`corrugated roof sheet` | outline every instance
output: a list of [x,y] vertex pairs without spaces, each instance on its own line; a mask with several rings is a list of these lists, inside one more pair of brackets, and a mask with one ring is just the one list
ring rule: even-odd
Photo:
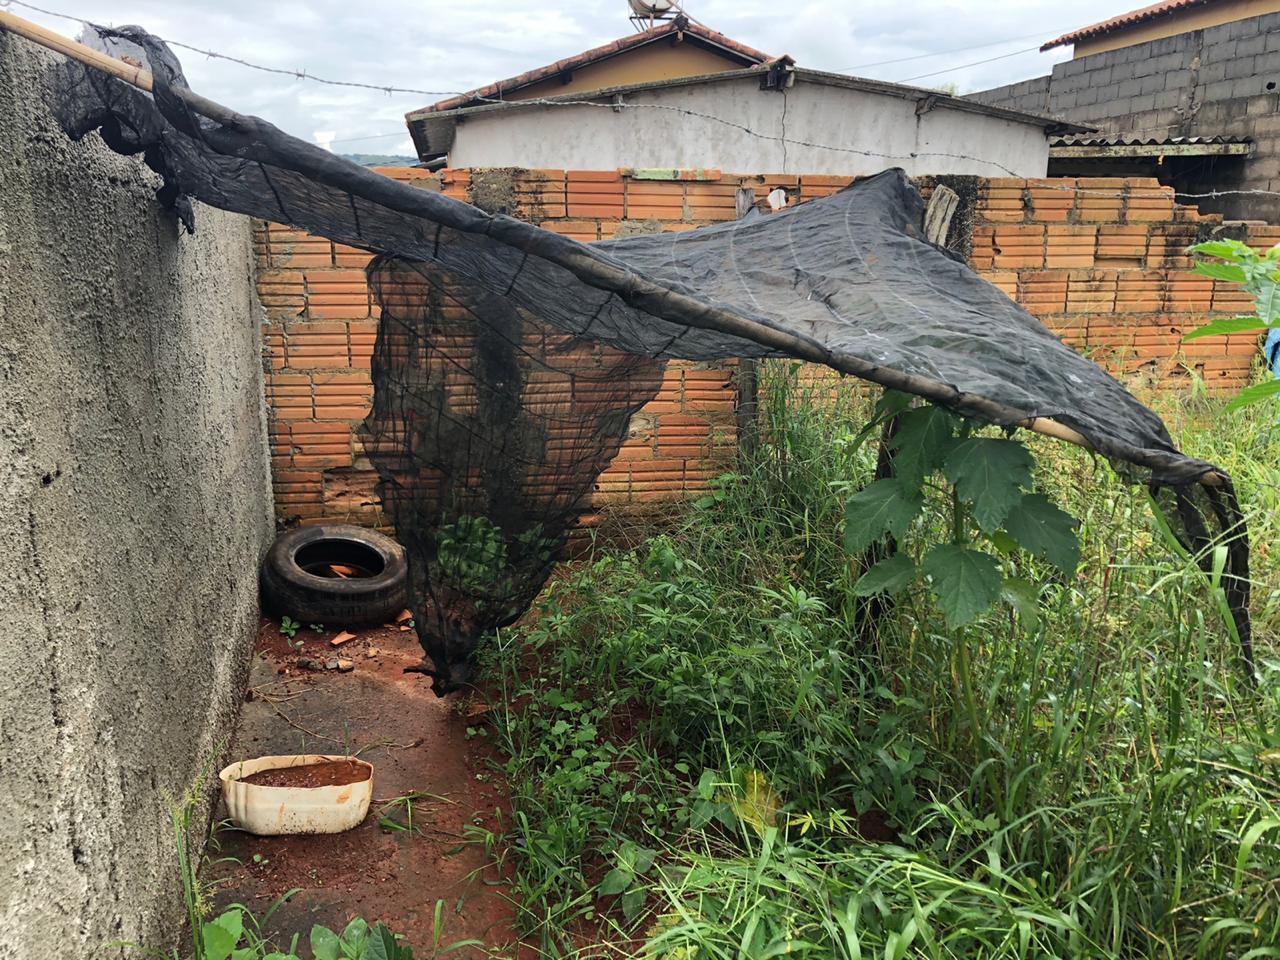
[[1166,0],[1094,24],[1066,34],[1043,45],[1040,49],[1047,50],[1082,40],[1100,36],[1153,19],[1172,14],[1196,7],[1223,1],[1221,0]]
[[1051,147],[1070,146],[1119,147],[1236,144],[1248,144],[1253,141],[1248,137],[1228,135],[1209,136],[1155,138],[1141,138],[1122,135],[1106,136],[1087,135],[1062,136],[1051,143]]

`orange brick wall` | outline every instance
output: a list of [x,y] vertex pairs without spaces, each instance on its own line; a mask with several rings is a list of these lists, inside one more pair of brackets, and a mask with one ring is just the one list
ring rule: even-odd
[[[1198,341],[1179,349],[1180,335],[1214,313],[1236,314],[1248,309],[1247,299],[1225,285],[1191,275],[1184,248],[1221,221],[1174,204],[1172,194],[1147,179],[980,180],[972,229],[972,264],[981,274],[1032,311],[1065,340],[1119,373],[1166,381],[1189,380],[1188,366],[1216,387],[1236,387],[1247,379],[1257,348],[1256,338],[1245,336]],[[363,272],[370,254],[274,224],[258,223],[255,231],[259,293],[266,312],[263,332],[277,511],[283,522],[316,522],[329,519],[377,525],[384,523],[374,490],[375,476],[353,432],[371,405],[370,361],[377,324]],[[623,171],[476,171],[444,171],[386,168],[384,174],[464,200],[481,199],[497,175],[510,213],[576,239],[590,242],[628,231],[679,231],[734,218],[738,187],[751,186],[759,201],[777,187],[785,190],[791,203],[829,195],[853,178],[797,175],[723,175],[718,171],[684,171],[674,181],[637,180]],[[618,458],[600,479],[596,505],[634,505],[678,495],[727,470],[737,449],[733,364],[670,363],[659,396],[637,416]],[[1280,228],[1253,224],[1236,232],[1261,247],[1280,241]]]
[[[983,276],[1015,299],[1070,345],[1086,353],[1122,379],[1141,378],[1161,386],[1191,381],[1193,371],[1213,390],[1237,389],[1247,383],[1259,347],[1255,335],[1208,338],[1181,345],[1182,335],[1216,314],[1231,316],[1251,312],[1250,300],[1237,286],[1194,275],[1186,247],[1217,232],[1223,223],[1221,215],[1199,215],[1194,207],[1176,205],[1171,190],[1144,178],[1058,178],[1043,180],[992,179],[981,182],[972,240],[971,265]],[[1228,233],[1264,250],[1280,241],[1280,227],[1251,222],[1227,226]]]

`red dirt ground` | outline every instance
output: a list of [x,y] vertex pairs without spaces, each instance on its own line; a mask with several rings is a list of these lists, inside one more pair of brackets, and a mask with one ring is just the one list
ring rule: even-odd
[[[337,632],[298,631],[301,648],[295,650],[273,623],[264,619],[246,703],[231,750],[232,761],[282,753],[357,754],[374,765],[374,803],[362,825],[339,836],[255,837],[227,827],[217,832],[210,850],[211,868],[218,908],[240,902],[260,916],[280,897],[296,887],[300,890],[274,913],[265,931],[284,947],[297,933],[302,955],[309,956],[309,933],[313,923],[339,929],[357,915],[372,923],[381,919],[424,957],[437,942],[443,947],[462,940],[478,940],[488,948],[454,951],[456,956],[533,956],[513,935],[514,905],[480,845],[464,842],[469,828],[499,831],[499,810],[505,812],[505,790],[483,738],[467,738],[466,701],[436,698],[425,675],[404,672],[404,667],[422,661],[415,633],[390,626],[358,632],[356,639],[334,649],[328,642]],[[404,824],[405,808],[387,802],[414,792],[425,796],[413,802],[413,833],[380,827],[380,812]],[[323,667],[338,656],[355,664],[349,673]],[[437,941],[434,920],[437,901],[442,901],[443,928]],[[305,669],[305,660],[322,669]]]

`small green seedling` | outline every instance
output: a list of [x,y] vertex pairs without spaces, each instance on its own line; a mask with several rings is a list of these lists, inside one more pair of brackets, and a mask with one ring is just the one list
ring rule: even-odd
[[293,640],[301,626],[300,623],[285,615],[281,620],[279,628],[281,633],[291,640]]
[[638,846],[635,842],[627,841],[618,850],[617,865],[606,874],[597,888],[597,898],[621,895],[620,903],[624,916],[629,920],[635,918],[643,908],[646,897],[646,890],[641,879],[654,863],[656,851]]

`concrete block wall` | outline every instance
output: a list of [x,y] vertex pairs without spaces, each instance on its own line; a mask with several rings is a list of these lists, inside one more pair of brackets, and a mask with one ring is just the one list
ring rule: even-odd
[[[1055,64],[1052,75],[971,94],[971,98],[987,104],[1046,113],[1099,128],[1101,134],[1154,138],[1228,135],[1252,138],[1256,144],[1255,156],[1241,164],[1216,164],[1205,174],[1203,193],[1213,189],[1255,189],[1280,191],[1280,12],[1251,18]],[[1215,200],[1205,206],[1233,219],[1280,220],[1280,197],[1242,196]],[[1202,192],[1193,184],[1186,192]]]
[[1051,115],[1056,113],[1051,104],[1051,76],[1047,75],[968,95],[970,99],[993,105],[1040,115]]
[[[257,564],[273,533],[258,320],[249,219],[197,205],[198,233],[187,236],[154,198],[159,181],[138,159],[115,155],[93,134],[74,144],[63,135],[45,105],[53,55],[0,31],[0,611],[0,658],[5,666],[5,693],[0,703],[0,957],[29,960],[169,954],[185,931],[181,886],[169,817],[171,808],[221,756],[239,712],[258,624]],[[202,801],[192,826],[198,844],[210,810]]]
[[[1180,334],[1214,313],[1245,309],[1232,291],[1189,276],[1184,247],[1221,226],[1221,219],[1175,205],[1171,192],[1148,179],[979,180],[976,205],[968,217],[972,265],[1067,339],[1119,372],[1168,385],[1189,380],[1189,367],[1218,389],[1241,385],[1249,375],[1257,338],[1198,342],[1179,352]],[[286,523],[339,519],[376,525],[384,522],[374,489],[376,478],[354,435],[372,400],[369,367],[376,322],[362,270],[370,255],[274,225],[260,222],[254,231],[259,264],[259,293],[266,309],[264,332],[277,514]],[[735,193],[745,184],[760,199],[780,187],[794,203],[825,196],[851,183],[852,177],[722,174],[718,171],[687,171],[669,181],[638,179],[623,171],[441,171],[387,168],[384,174],[507,212],[584,242],[636,232],[680,231],[735,218]],[[733,364],[672,363],[657,398],[638,415],[617,460],[600,478],[596,506],[637,506],[697,488],[731,467],[736,451],[736,393]],[[1280,239],[1280,229],[1255,227],[1236,232],[1266,246]]]

